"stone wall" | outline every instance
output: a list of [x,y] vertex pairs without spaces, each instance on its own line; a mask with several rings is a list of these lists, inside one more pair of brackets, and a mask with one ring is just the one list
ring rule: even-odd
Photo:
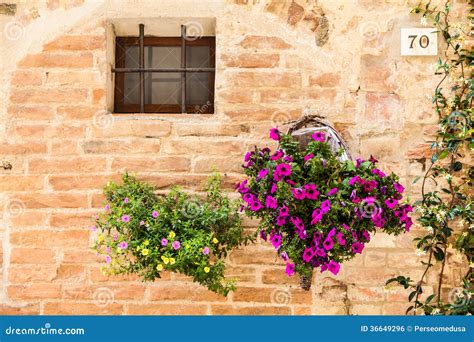
[[[229,257],[229,274],[239,278],[238,290],[224,299],[174,273],[152,284],[141,283],[134,277],[104,277],[95,254],[90,248],[93,238],[91,217],[103,206],[102,186],[126,169],[164,190],[174,183],[199,192],[203,181],[214,167],[226,174],[227,189],[239,179],[242,155],[250,145],[267,143],[268,129],[309,112],[325,115],[345,137],[354,155],[377,156],[384,170],[397,172],[413,197],[419,196],[419,186],[411,185],[412,179],[423,171],[427,147],[432,138],[437,120],[428,97],[438,81],[432,76],[435,57],[400,57],[400,27],[420,26],[418,18],[409,15],[410,3],[406,1],[335,0],[311,1],[216,0],[156,1],[43,0],[39,1],[18,1],[16,6],[0,5],[0,22],[2,29],[0,108],[0,157],[13,168],[0,171],[0,198],[3,214],[0,229],[0,314],[399,314],[403,314],[407,306],[406,292],[399,290],[383,291],[386,278],[402,273],[418,277],[422,270],[411,240],[419,231],[395,238],[378,233],[362,254],[343,266],[338,276],[317,274],[311,292],[300,290],[297,279],[287,277],[271,246],[262,243],[233,252]],[[215,115],[104,115],[108,109],[110,66],[106,51],[110,19],[161,17],[216,17],[216,86]],[[460,273],[459,260],[452,257],[445,285],[452,286]],[[455,4],[455,11],[462,12],[462,5]]]

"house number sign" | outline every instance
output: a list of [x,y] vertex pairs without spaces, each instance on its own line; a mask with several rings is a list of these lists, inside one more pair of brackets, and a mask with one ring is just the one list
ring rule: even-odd
[[432,56],[437,55],[438,46],[437,39],[437,31],[433,28],[401,28],[401,56]]

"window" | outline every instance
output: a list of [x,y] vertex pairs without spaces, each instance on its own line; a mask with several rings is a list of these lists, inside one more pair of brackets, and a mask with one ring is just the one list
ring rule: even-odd
[[144,36],[144,25],[140,23],[139,28],[140,33],[139,37],[116,37],[116,49],[115,68],[111,71],[115,72],[115,86],[114,107],[115,113],[197,113],[201,114],[214,112],[215,51],[215,37],[187,37],[186,32],[186,25],[181,25],[181,37],[160,37]]

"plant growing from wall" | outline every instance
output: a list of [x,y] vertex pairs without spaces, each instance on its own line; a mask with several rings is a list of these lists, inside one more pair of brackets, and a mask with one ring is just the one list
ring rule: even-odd
[[402,203],[404,187],[398,183],[398,177],[394,174],[387,175],[376,167],[376,160],[372,157],[367,161],[358,159],[356,163],[350,160],[342,161],[338,157],[344,152],[333,153],[324,132],[318,131],[312,135],[313,140],[304,147],[289,134],[282,134],[276,129],[272,129],[269,136],[280,143],[279,149],[273,153],[269,148],[256,148],[245,155],[244,173],[249,177],[236,186],[245,203],[244,209],[248,216],[260,219],[259,231],[262,238],[270,242],[286,262],[286,273],[291,277],[296,271],[303,279],[311,277],[314,268],[338,274],[342,262],[349,260],[362,251],[374,232],[381,231],[396,235],[409,230],[412,223],[409,214],[412,210],[411,205]]
[[[473,72],[474,50],[465,48],[465,40],[472,32],[469,24],[452,24],[450,16],[451,5],[448,1],[443,8],[434,7],[429,3],[424,6],[417,6],[411,12],[421,15],[424,21],[431,21],[444,39],[444,52],[436,64],[436,73],[441,79],[434,91],[433,102],[439,118],[439,124],[435,142],[431,145],[432,153],[428,168],[422,178],[422,199],[416,203],[416,210],[419,215],[418,223],[429,232],[415,239],[416,247],[427,255],[427,262],[422,263],[426,266],[420,279],[416,280],[402,275],[387,281],[387,285],[391,283],[397,283],[411,290],[408,299],[410,303],[406,313],[443,314],[447,315],[462,314],[472,314],[474,310],[472,280],[473,276],[474,250],[472,194],[473,167],[469,163],[469,153],[474,148],[473,133],[473,109],[474,85]],[[443,284],[448,253],[451,248],[464,256],[464,262],[469,263],[458,288],[451,289],[445,301]],[[437,272],[437,284],[435,293],[421,300],[426,280],[430,272]],[[428,192],[427,187],[430,182],[436,185],[434,190]],[[471,7],[469,20],[473,20],[473,8]]]
[[249,241],[250,237],[244,237],[240,217],[238,213],[239,203],[230,199],[223,194],[220,188],[221,180],[219,175],[215,174],[208,180],[206,197],[202,199],[188,194],[175,187],[166,196],[158,197],[150,186],[125,173],[122,184],[109,183],[104,190],[107,201],[104,212],[98,215],[96,223],[99,232],[95,248],[106,264],[101,268],[105,274],[139,274],[146,282],[160,278],[163,271],[177,272],[192,277],[194,281],[219,294],[226,295],[235,288],[234,282],[224,278],[225,267],[224,259],[229,251]]

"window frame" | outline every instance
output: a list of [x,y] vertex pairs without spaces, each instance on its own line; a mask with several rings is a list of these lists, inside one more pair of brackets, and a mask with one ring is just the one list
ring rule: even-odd
[[[164,37],[148,36],[143,38],[143,46],[174,46],[183,48],[183,38],[186,46],[209,46],[211,59],[208,67],[214,69],[211,71],[205,71],[209,76],[209,83],[208,88],[210,105],[203,104],[197,112],[197,114],[214,114],[215,72],[215,36],[193,37]],[[142,113],[140,109],[140,104],[125,104],[123,99],[125,86],[125,71],[120,71],[120,69],[125,69],[125,52],[127,47],[134,46],[140,47],[140,37],[115,37],[115,68],[112,70],[115,74],[114,91],[114,112],[118,114],[135,113]],[[196,108],[197,104],[186,104],[185,108],[186,112],[183,113],[180,104],[173,105],[167,104],[144,104],[144,108],[143,113],[151,114],[196,114]],[[191,68],[184,66],[184,71],[179,71],[181,75],[193,72]],[[144,71],[143,74],[154,72],[152,71]]]

